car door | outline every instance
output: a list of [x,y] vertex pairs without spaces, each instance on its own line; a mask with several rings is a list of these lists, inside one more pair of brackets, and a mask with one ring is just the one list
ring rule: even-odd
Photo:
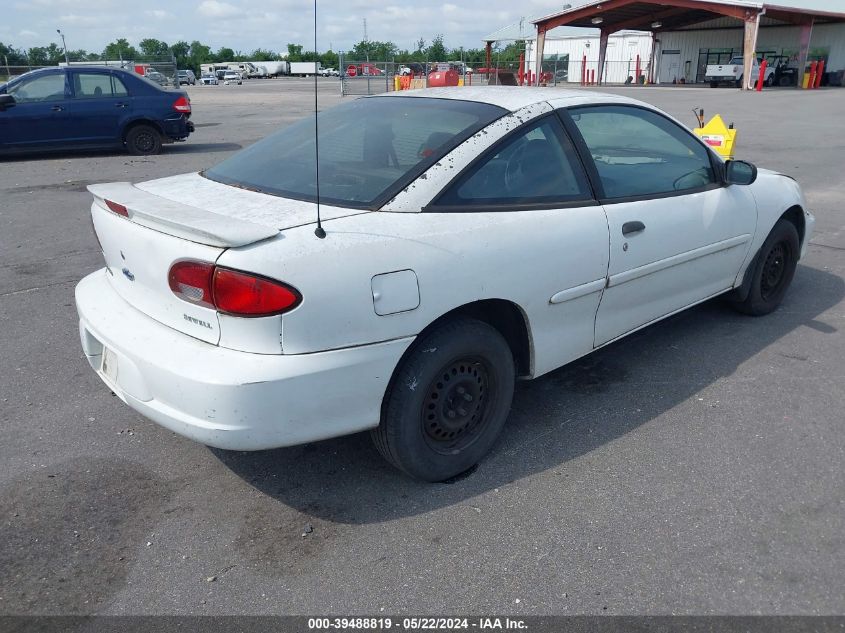
[[95,145],[113,144],[120,141],[123,120],[132,112],[132,100],[126,87],[119,77],[106,70],[81,69],[73,71],[71,80],[74,110],[72,119],[76,137],[80,143]]
[[68,97],[65,71],[58,70],[39,73],[30,78],[25,78],[8,86],[6,92],[15,99],[15,105],[0,112],[1,129],[0,142],[6,149],[35,149],[61,145],[67,142],[67,125],[70,108],[70,101]]
[[[468,270],[485,270],[489,280],[483,283],[488,290],[515,302],[525,310],[531,326],[534,352],[534,375],[539,375],[592,351],[594,318],[605,282],[608,260],[608,232],[605,214],[595,198],[574,146],[554,113],[550,113],[511,132],[472,163],[426,208],[426,212],[451,213],[450,225],[454,228],[441,244],[448,250],[460,252]],[[425,142],[422,147],[434,146],[440,141],[435,139]],[[456,279],[462,273],[456,268]]]
[[592,176],[607,217],[610,234],[610,256],[606,286],[596,315],[595,338],[596,347],[653,321],[733,287],[756,228],[757,208],[749,188],[722,184],[721,164],[698,139],[671,119],[650,109],[631,105],[594,105],[567,109],[562,115],[571,132],[580,136],[577,143]]

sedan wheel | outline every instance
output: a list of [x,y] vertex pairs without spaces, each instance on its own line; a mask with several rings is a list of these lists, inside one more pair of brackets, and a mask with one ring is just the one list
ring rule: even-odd
[[750,291],[745,301],[733,303],[739,311],[756,316],[768,314],[777,308],[793,278],[798,259],[800,247],[798,234],[794,224],[781,218],[774,227],[761,248],[755,260]]
[[162,142],[160,133],[153,127],[146,125],[138,125],[129,130],[126,136],[126,147],[130,154],[135,155],[145,155],[158,154],[161,150]]
[[382,455],[395,466],[416,478],[429,481],[441,481],[462,473],[476,464],[490,449],[496,440],[508,416],[514,389],[515,370],[513,356],[507,343],[496,329],[481,321],[462,317],[446,323],[420,338],[397,369],[385,399],[381,423],[372,433],[374,443]]

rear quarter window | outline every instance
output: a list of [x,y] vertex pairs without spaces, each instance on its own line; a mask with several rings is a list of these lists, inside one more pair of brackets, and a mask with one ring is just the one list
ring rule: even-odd
[[[322,201],[360,208],[377,206],[464,140],[507,112],[503,109],[489,104],[447,99],[407,97],[371,97],[348,102],[319,114],[319,149],[320,195]],[[206,177],[220,182],[280,196],[314,201],[317,193],[315,119],[311,116],[258,142],[205,172]]]

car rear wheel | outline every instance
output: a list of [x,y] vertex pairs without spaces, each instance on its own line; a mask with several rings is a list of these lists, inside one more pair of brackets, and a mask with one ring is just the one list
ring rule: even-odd
[[745,300],[733,303],[734,307],[741,312],[756,316],[769,314],[779,306],[792,280],[796,268],[800,250],[799,237],[795,225],[787,220],[782,219],[777,222],[764,243],[755,259],[750,290]]
[[148,155],[161,153],[162,141],[160,133],[154,127],[147,125],[137,125],[129,130],[126,136],[126,147],[130,154],[135,155]]
[[447,322],[420,338],[397,370],[384,402],[381,423],[372,433],[375,445],[386,460],[413,477],[433,482],[446,480],[470,469],[491,449],[501,431],[508,416],[514,391],[515,369],[513,355],[506,341],[496,329],[481,321],[462,317]]

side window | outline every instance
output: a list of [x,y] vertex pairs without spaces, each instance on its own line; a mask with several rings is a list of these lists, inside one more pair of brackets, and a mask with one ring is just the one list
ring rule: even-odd
[[57,101],[65,99],[65,73],[58,73],[37,77],[29,80],[23,81],[13,86],[8,88],[7,92],[14,97],[18,103],[34,102]]
[[112,75],[111,78],[113,95],[119,97],[123,97],[128,96],[128,92],[125,85],[121,79],[116,76]]
[[545,117],[527,129],[502,141],[490,154],[441,195],[436,201],[435,206],[463,206],[467,205],[484,206],[516,204],[545,204],[557,202],[569,202],[593,199],[590,188],[572,145],[555,117]]
[[697,190],[717,182],[707,149],[680,126],[658,114],[645,109],[627,106],[596,106],[570,109],[569,113],[582,136],[592,156],[607,199]]
[[75,98],[80,99],[87,99],[109,97],[113,97],[111,78],[111,74],[89,73],[79,72],[74,74],[74,88]]

